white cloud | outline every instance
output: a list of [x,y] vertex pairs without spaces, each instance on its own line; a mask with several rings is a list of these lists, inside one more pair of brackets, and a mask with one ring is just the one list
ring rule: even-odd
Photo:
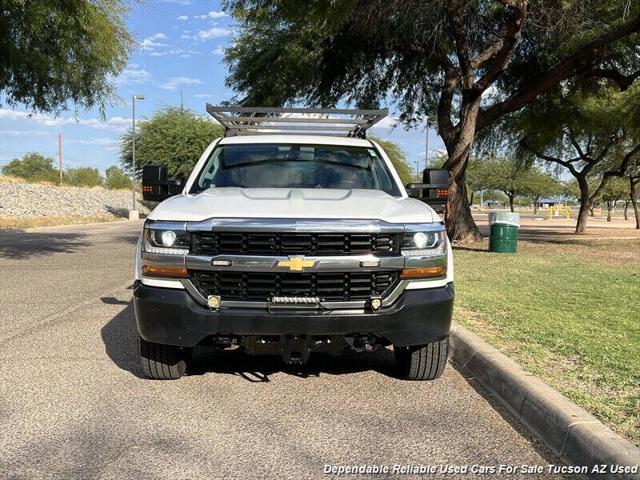
[[55,133],[42,130],[26,130],[28,129],[20,130],[7,129],[9,130],[2,129],[4,130],[0,130],[0,136],[15,137],[49,137],[53,138],[55,135]]
[[212,51],[211,53],[215,55],[222,56],[226,55],[225,54],[225,47],[220,46],[213,50]]
[[195,94],[194,97],[199,98],[208,98],[213,97],[213,94],[207,93],[203,93],[199,94]]
[[144,69],[139,68],[135,65],[131,65],[129,68],[125,68],[120,75],[120,76],[115,79],[115,83],[118,85],[122,85],[139,84],[144,83],[150,80],[152,76],[150,72]]
[[165,34],[161,33],[156,33],[148,37],[147,37],[140,42],[140,45],[143,49],[152,50],[159,47],[164,47],[168,45],[157,40],[164,40],[168,38]]
[[178,48],[176,49],[164,50],[152,52],[148,55],[158,57],[168,55],[179,55],[180,57],[187,58],[193,55],[200,54],[200,52],[195,50],[187,50]]
[[199,85],[203,83],[201,80],[195,78],[185,77],[172,77],[165,83],[160,85],[160,89],[161,88],[168,90],[174,90],[181,86],[188,86]]
[[118,139],[103,137],[97,137],[95,138],[82,138],[78,139],[70,138],[69,139],[65,138],[64,141],[67,144],[90,145],[111,146],[115,145],[119,145],[120,141]]
[[229,35],[233,32],[230,28],[226,27],[213,27],[207,30],[202,30],[198,32],[197,36],[202,40],[208,40],[208,39],[224,37]]
[[194,16],[194,18],[201,19],[216,19],[223,18],[228,16],[228,14],[222,11],[214,11],[216,10],[206,13],[208,14]]
[[182,15],[177,17],[177,20],[185,21],[189,19],[189,17],[185,15]]
[[125,118],[118,116],[105,120],[94,118],[56,117],[51,115],[13,110],[4,108],[0,108],[0,119],[33,121],[38,124],[50,127],[58,127],[66,125],[71,125],[75,124],[97,129],[109,129],[122,130],[126,129],[131,122],[131,118]]

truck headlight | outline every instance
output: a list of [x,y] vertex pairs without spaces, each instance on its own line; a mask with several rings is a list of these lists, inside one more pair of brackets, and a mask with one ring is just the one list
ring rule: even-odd
[[187,255],[189,251],[184,223],[157,222],[159,223],[150,223],[145,226],[144,231],[144,251],[150,253],[178,255]]
[[439,231],[415,231],[405,233],[401,251],[403,256],[426,256],[431,257],[446,256],[446,234],[444,230]]
[[440,230],[418,225],[407,225],[402,244],[401,252],[405,259],[405,267],[401,273],[401,278],[407,280],[434,279],[438,279],[446,277],[447,271],[447,238],[444,229]]

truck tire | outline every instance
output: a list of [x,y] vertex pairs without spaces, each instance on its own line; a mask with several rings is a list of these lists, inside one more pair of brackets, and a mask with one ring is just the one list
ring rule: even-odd
[[165,380],[179,379],[185,374],[187,361],[191,350],[173,346],[153,343],[140,338],[139,341],[139,355],[142,369],[145,376],[150,379]]
[[394,349],[398,374],[400,378],[408,380],[433,380],[439,378],[442,374],[446,365],[448,356],[449,339],[448,337],[442,340],[424,345],[408,347],[403,347]]

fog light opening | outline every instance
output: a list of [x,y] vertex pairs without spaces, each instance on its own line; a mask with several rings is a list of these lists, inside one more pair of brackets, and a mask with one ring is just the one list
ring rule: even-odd
[[212,309],[217,309],[220,307],[221,303],[221,297],[217,295],[209,295],[207,298],[207,306]]
[[380,308],[382,304],[382,300],[381,297],[371,297],[370,302],[371,309],[375,311],[379,309]]

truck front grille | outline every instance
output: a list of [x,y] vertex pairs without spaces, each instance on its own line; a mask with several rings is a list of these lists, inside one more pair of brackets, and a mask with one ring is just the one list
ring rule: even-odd
[[319,297],[321,301],[340,301],[365,300],[373,296],[386,296],[398,281],[399,272],[315,273],[291,273],[212,271],[192,271],[192,282],[203,296],[218,295],[224,300],[247,301],[268,301],[275,296]]
[[278,255],[333,256],[374,254],[380,256],[398,255],[400,251],[400,238],[398,234],[378,233],[340,233],[308,232],[267,233],[247,232],[193,232],[191,239],[191,253],[197,255]]

